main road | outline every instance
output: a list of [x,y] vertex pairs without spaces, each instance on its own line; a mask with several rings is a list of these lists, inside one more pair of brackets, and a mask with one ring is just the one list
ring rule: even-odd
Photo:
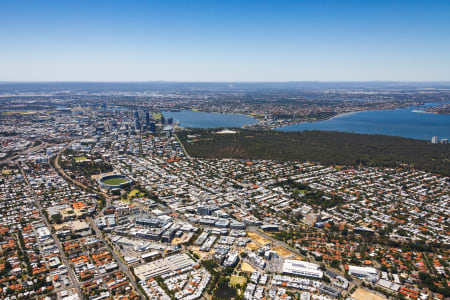
[[[98,239],[100,239],[108,250],[113,256],[118,265],[120,270],[129,278],[130,282],[135,290],[140,295],[142,299],[145,299],[146,297],[137,286],[134,276],[128,267],[116,253],[112,247],[108,243],[105,239],[102,233],[95,224],[93,218],[88,218],[91,227],[94,231]],[[56,156],[54,166],[56,171],[65,179],[70,182],[84,189],[91,190],[83,184],[79,182],[67,175],[62,167],[61,167],[59,162],[62,154],[74,141],[73,141],[62,149]],[[110,204],[111,196],[103,192],[99,192],[107,199],[107,206]],[[97,215],[101,214],[105,208],[103,208]]]
[[[50,165],[53,169],[56,172],[64,178],[65,180],[70,182],[80,187],[85,190],[89,191],[93,189],[91,188],[90,188],[78,181],[67,175],[63,168],[60,165],[60,161],[62,153],[72,144],[77,141],[73,141],[67,145],[57,153],[57,154],[54,161],[54,166]],[[95,191],[95,192],[103,195],[108,202],[108,206],[111,199],[111,196],[101,191]]]
[[42,217],[46,226],[47,226],[51,233],[51,235],[57,246],[63,262],[66,266],[68,270],[68,274],[73,288],[75,288],[78,295],[79,299],[83,299],[80,289],[80,285],[77,279],[69,261],[59,240],[52,230],[52,227],[50,223],[43,213],[43,208],[38,200],[34,190],[31,186],[27,177],[24,171],[20,165],[18,165],[32,195],[34,203],[38,209],[40,214]]
[[119,267],[119,270],[126,274],[134,288],[141,297],[142,299],[146,299],[146,297],[138,287],[135,280],[134,276],[131,272],[128,266],[123,261],[116,253],[115,251],[109,244],[105,239],[102,233],[95,224],[92,218],[89,218],[89,222],[91,226],[92,229],[94,229],[97,238],[101,240],[110,253],[112,254]]
[[[275,245],[280,246],[287,249],[295,254],[296,254],[306,258],[304,259],[310,262],[314,262],[309,255],[306,256],[299,252],[298,250],[291,247],[285,243],[272,237],[272,236],[268,235],[262,231],[257,227],[253,226],[250,226],[247,228],[249,232],[253,232],[272,242]],[[350,281],[349,282],[349,286],[348,291],[349,289],[350,291],[353,286],[354,285],[359,288],[361,287],[361,282],[358,278],[354,278]],[[345,277],[345,274],[340,270],[330,267],[332,266],[326,265],[326,268],[343,277]]]
[[191,160],[193,159],[186,150],[184,144],[182,143],[181,142],[177,134],[174,134],[183,151],[188,159]]

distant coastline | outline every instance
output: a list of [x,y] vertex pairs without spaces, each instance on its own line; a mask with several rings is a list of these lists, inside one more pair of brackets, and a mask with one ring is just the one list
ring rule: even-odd
[[413,113],[419,113],[432,114],[436,114],[436,112],[433,112],[421,110],[412,110]]
[[333,116],[328,117],[323,119],[311,120],[312,121],[295,122],[288,124],[283,124],[279,126],[273,128],[272,130],[276,130],[287,126],[293,126],[302,124],[313,123],[323,122],[326,121],[336,119],[343,117],[352,115],[357,113],[370,111],[372,110],[363,110],[359,111],[353,111],[349,112],[339,113]]
[[365,112],[363,111],[351,111],[353,112],[349,112],[341,113],[329,118],[327,118],[323,120],[312,121],[312,122],[323,121],[335,119],[340,118],[346,116],[352,115],[360,112]]
[[275,128],[275,130],[284,131],[303,131],[308,130],[335,131],[364,134],[378,134],[425,140],[430,140],[434,135],[444,139],[450,137],[450,122],[449,115],[432,111],[430,112],[424,109],[429,106],[435,107],[434,103],[429,103],[423,106],[411,106],[399,109],[371,110],[344,113],[331,117],[326,120],[305,122]]

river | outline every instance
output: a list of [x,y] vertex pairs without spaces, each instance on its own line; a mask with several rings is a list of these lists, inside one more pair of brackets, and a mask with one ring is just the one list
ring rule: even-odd
[[444,104],[444,102],[439,103],[429,103],[425,105],[389,110],[377,110],[343,114],[324,121],[308,122],[286,126],[276,129],[282,131],[293,131],[314,130],[335,131],[356,133],[369,134],[379,134],[426,140],[430,140],[435,135],[439,139],[450,138],[450,115],[427,113],[423,110],[427,107],[439,104]]

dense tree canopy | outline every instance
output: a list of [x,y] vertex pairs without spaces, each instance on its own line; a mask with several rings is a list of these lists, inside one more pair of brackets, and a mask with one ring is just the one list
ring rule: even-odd
[[278,131],[262,131],[238,129],[236,134],[216,134],[217,130],[192,129],[178,134],[188,153],[193,157],[212,158],[261,159],[267,159],[281,161],[307,161],[316,162],[326,165],[357,165],[387,167],[397,167],[405,164],[420,169],[443,175],[450,176],[450,145],[432,144],[426,141],[381,135],[373,135],[323,131],[282,132]]

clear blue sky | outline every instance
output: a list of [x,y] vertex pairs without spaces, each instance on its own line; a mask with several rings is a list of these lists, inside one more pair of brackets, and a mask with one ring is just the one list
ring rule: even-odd
[[37,0],[0,0],[0,81],[153,81],[157,80],[178,81],[300,81],[307,80],[336,81],[396,80],[403,81],[450,81],[450,0],[394,1],[377,0],[369,1],[322,1],[318,0],[304,1],[235,1],[231,0],[215,1],[179,1],[59,0],[55,1]]

